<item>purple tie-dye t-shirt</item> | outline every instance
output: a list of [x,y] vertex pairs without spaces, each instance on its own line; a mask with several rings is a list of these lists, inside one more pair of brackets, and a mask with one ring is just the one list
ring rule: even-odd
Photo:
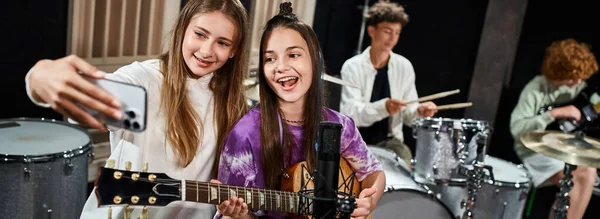
[[[218,180],[224,184],[231,185],[258,188],[266,188],[265,184],[260,159],[261,155],[260,132],[260,112],[258,108],[252,108],[233,128],[226,138],[225,144],[222,150],[218,173]],[[368,149],[352,119],[344,115],[327,108],[325,108],[325,120],[342,124],[342,133],[340,145],[341,156],[346,159],[355,171],[357,179],[361,181],[368,175],[376,171],[383,171],[382,166],[375,156]],[[301,139],[303,139],[303,131],[302,126],[288,125],[289,129],[294,136],[296,146],[293,148],[292,161],[285,161],[286,164],[293,164],[306,160],[301,146]],[[284,218],[281,214],[275,212],[257,211],[254,215],[261,216],[266,216],[270,218]],[[218,212],[215,218],[222,218]]]

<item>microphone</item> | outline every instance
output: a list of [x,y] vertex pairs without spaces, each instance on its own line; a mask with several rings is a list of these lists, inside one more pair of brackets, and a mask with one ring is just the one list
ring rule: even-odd
[[313,213],[313,218],[326,219],[330,218],[333,219],[336,215],[336,207],[340,160],[340,146],[342,125],[339,123],[323,121],[325,122],[320,122],[317,135],[317,140],[316,144],[317,150],[317,162],[316,167],[314,170],[314,190]]

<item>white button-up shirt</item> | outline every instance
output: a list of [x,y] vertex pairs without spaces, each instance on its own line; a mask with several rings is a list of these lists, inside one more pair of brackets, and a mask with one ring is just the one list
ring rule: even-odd
[[[385,98],[374,102],[370,102],[374,83],[377,72],[370,59],[370,46],[364,52],[351,58],[344,63],[341,70],[342,79],[359,87],[342,86],[342,91],[340,109],[341,113],[350,116],[358,127],[368,127],[376,122],[390,117],[390,115],[387,111],[385,103],[389,98]],[[418,97],[415,85],[415,75],[413,67],[410,61],[401,55],[391,52],[388,64],[388,76],[391,98],[405,102],[417,99]],[[403,142],[402,124],[411,125],[418,117],[417,111],[418,103],[412,103],[405,107],[398,113],[391,115],[390,128],[387,133],[393,136]]]

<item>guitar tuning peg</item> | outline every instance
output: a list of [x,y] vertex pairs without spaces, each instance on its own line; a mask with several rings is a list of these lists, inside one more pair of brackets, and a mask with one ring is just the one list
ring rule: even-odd
[[112,207],[109,206],[108,209],[108,219],[112,219]]
[[106,167],[110,168],[114,168],[115,164],[115,160],[111,159],[108,159],[106,162]]
[[125,219],[130,219],[131,217],[131,213],[132,215],[133,208],[128,205],[125,207],[124,218]]
[[142,210],[142,212],[140,218],[141,219],[149,219],[149,212],[148,212],[149,210],[147,206],[144,206]]
[[142,172],[147,172],[148,170],[148,162],[145,162],[143,167]]
[[130,161],[126,161],[125,164],[125,170],[130,171],[132,166],[132,162]]

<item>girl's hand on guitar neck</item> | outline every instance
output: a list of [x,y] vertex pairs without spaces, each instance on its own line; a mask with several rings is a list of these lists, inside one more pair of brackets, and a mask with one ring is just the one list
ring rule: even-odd
[[[220,204],[217,207],[218,212],[222,214],[224,219],[235,218],[253,218],[247,213],[249,212],[247,204],[244,202],[243,198],[239,198],[234,196],[230,199],[224,201]],[[212,180],[209,182],[214,183],[221,184],[221,182],[217,180]]]
[[362,190],[361,192],[358,199],[356,200],[357,206],[356,208],[351,215],[350,215],[352,219],[363,219],[370,215],[372,211],[375,206],[373,203],[372,196],[377,192],[377,188],[373,187]]

